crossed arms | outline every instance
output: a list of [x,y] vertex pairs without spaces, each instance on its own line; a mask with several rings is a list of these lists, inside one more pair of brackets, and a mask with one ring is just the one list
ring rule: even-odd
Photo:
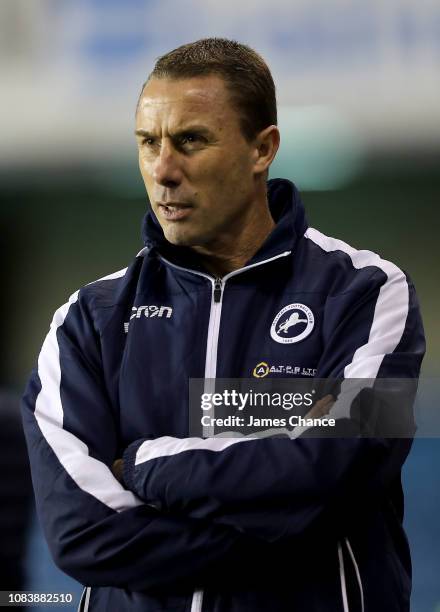
[[[232,443],[225,439],[188,439],[166,438],[134,441],[124,453],[124,488],[110,470],[119,453],[117,418],[109,402],[103,377],[102,356],[87,304],[76,294],[57,312],[24,397],[23,416],[39,516],[54,559],[61,568],[83,584],[120,586],[134,590],[148,590],[172,584],[201,584],[212,568],[263,547],[311,533],[328,517],[338,515],[341,524],[331,524],[334,530],[342,529],[345,516],[353,512],[364,499],[379,499],[400,469],[411,442],[355,437],[342,440],[307,438],[250,440]],[[377,352],[385,346],[383,334],[367,339],[367,349],[354,343],[345,354],[338,353],[338,335],[350,336],[364,314],[361,307],[354,309],[340,325],[334,339],[329,340],[323,359],[326,364],[333,360],[333,374],[378,359],[405,376],[416,377],[424,351],[416,302],[410,302],[401,342],[382,355]],[[377,298],[377,291],[363,300],[364,305]]]

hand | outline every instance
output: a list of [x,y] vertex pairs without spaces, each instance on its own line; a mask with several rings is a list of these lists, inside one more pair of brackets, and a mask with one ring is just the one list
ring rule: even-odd
[[123,483],[123,471],[124,463],[122,458],[115,460],[112,466],[112,470],[113,474],[119,482]]
[[316,402],[311,409],[305,416],[305,418],[318,418],[328,414],[335,401],[335,399],[330,393]]

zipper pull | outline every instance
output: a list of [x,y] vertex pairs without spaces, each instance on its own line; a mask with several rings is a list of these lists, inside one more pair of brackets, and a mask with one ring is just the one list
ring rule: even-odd
[[222,279],[220,278],[216,278],[214,282],[214,302],[218,304],[221,300],[222,292]]

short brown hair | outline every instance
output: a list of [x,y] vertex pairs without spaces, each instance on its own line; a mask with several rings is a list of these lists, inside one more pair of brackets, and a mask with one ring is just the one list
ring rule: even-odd
[[179,47],[158,58],[153,70],[142,87],[141,95],[146,84],[152,78],[165,78],[180,79],[215,74],[223,78],[232,96],[232,100],[241,116],[240,122],[243,135],[250,142],[259,131],[270,125],[277,125],[276,95],[274,82],[269,68],[261,56],[248,46],[235,41],[221,38],[205,38]]

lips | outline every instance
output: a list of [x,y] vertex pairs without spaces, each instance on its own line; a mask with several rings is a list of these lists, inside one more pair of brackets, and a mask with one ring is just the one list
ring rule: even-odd
[[178,221],[186,218],[190,214],[192,210],[192,206],[186,204],[176,203],[159,203],[158,207],[161,216],[165,219],[169,221]]

